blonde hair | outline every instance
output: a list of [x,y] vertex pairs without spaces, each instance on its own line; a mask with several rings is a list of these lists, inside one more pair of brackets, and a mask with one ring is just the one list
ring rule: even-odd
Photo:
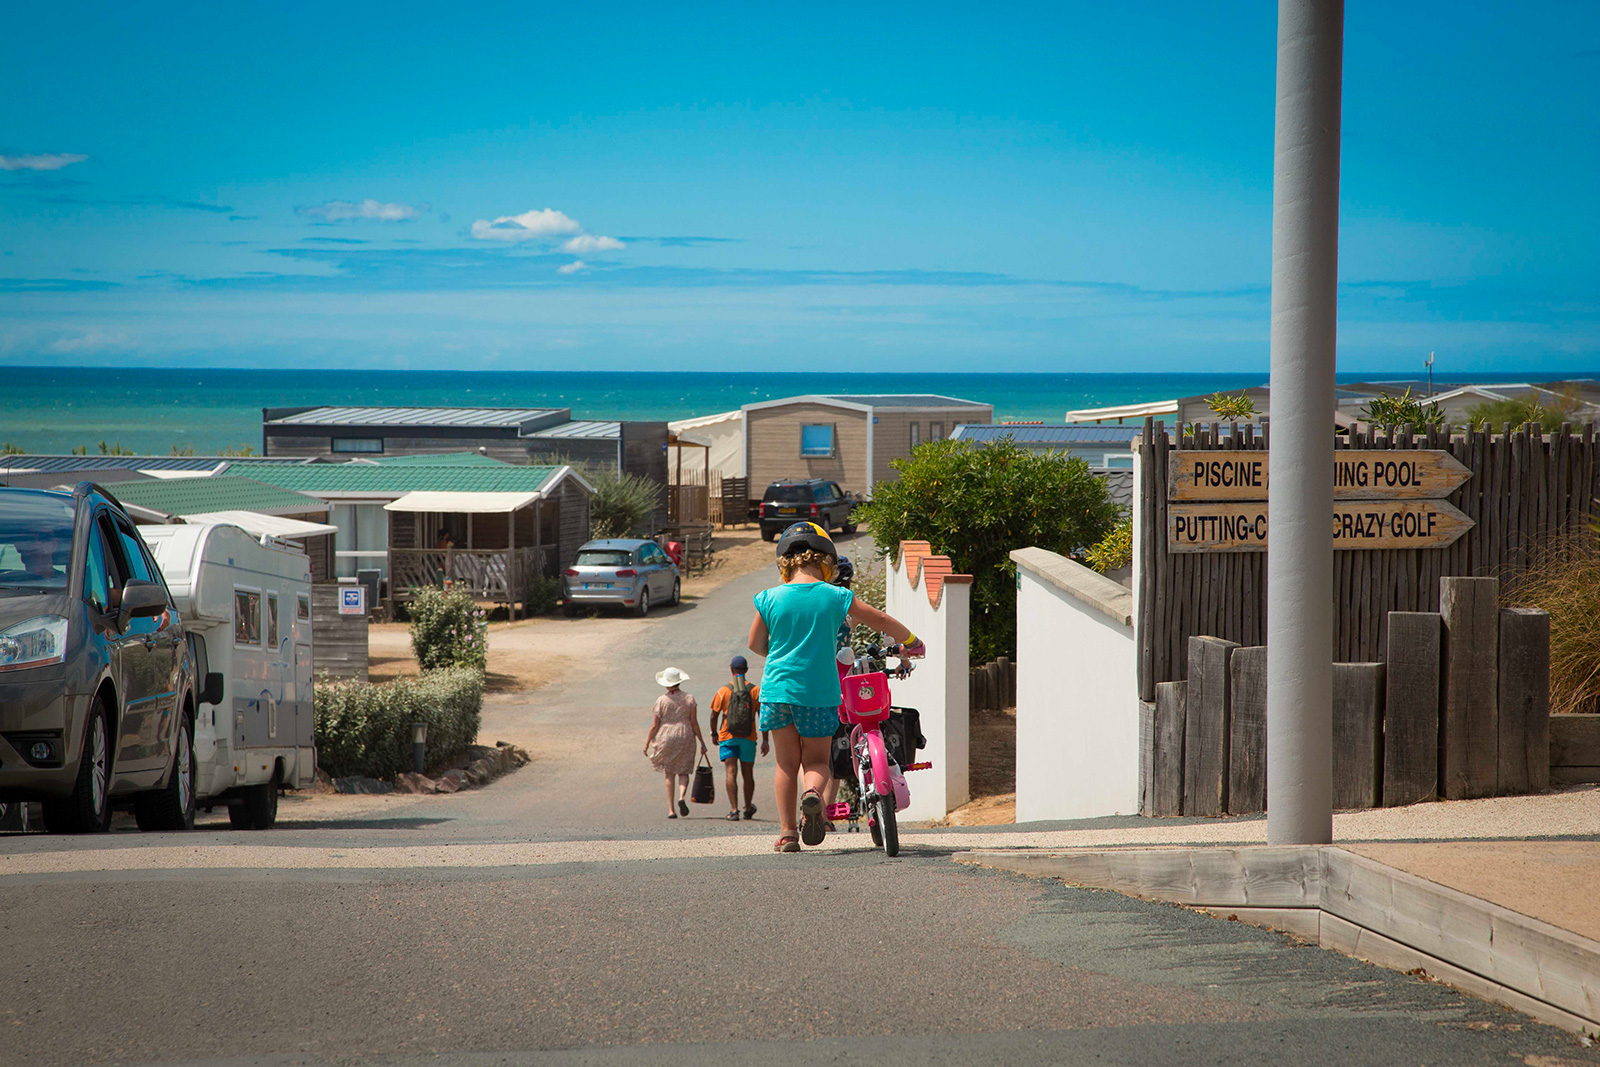
[[835,559],[827,554],[814,550],[808,549],[801,552],[779,557],[777,564],[784,582],[791,581],[794,573],[808,563],[817,563],[826,572],[827,565],[836,565]]

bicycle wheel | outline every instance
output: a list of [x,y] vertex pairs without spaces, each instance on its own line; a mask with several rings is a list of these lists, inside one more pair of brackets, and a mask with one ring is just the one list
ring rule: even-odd
[[895,800],[892,795],[887,797],[879,796],[874,799],[882,838],[882,845],[887,856],[894,857],[899,854],[899,843],[896,817]]

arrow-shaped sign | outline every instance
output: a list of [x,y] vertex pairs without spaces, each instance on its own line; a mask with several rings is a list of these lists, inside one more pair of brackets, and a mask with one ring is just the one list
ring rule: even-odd
[[[1453,543],[1475,524],[1458,509],[1443,500],[1335,501],[1333,535],[1335,550],[1421,549],[1442,548]],[[1266,502],[1207,502],[1167,506],[1169,550],[1176,553],[1215,552],[1260,552],[1268,548],[1268,514]]]
[[[1334,452],[1334,495],[1336,500],[1441,499],[1469,480],[1472,472],[1444,450],[1351,450]],[[1217,451],[1177,450],[1169,455],[1169,501],[1267,500],[1270,452],[1263,450]]]

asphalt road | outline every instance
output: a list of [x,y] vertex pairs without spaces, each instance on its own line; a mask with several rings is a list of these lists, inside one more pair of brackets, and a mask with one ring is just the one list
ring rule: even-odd
[[[613,659],[595,672],[490,713],[500,726],[526,731],[538,749],[535,763],[479,792],[394,803],[392,815],[318,820],[313,814],[267,834],[109,835],[96,839],[0,838],[0,851],[86,869],[1,876],[0,1064],[693,1064],[861,1063],[998,1064],[1524,1064],[1547,1067],[1600,1061],[1568,1035],[1426,981],[1385,971],[1267,932],[1175,908],[967,867],[908,832],[906,855],[890,861],[849,835],[809,855],[772,855],[769,798],[758,821],[733,825],[708,816],[667,822],[661,783],[641,757],[655,670],[669,662],[689,671],[704,703],[744,635],[760,576],[737,580],[684,610],[620,629]],[[408,858],[378,868],[352,865],[377,848]],[[114,852],[122,870],[97,869]]]

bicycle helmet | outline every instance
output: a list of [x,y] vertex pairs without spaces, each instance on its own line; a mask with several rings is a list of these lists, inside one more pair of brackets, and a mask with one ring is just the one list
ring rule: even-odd
[[849,557],[840,555],[837,562],[837,571],[833,583],[842,586],[849,586],[853,581],[853,564]]
[[801,553],[808,550],[817,552],[829,558],[832,562],[824,567],[826,581],[833,581],[839,570],[837,549],[824,528],[810,521],[801,521],[793,524],[784,530],[777,540],[776,553],[778,558]]

